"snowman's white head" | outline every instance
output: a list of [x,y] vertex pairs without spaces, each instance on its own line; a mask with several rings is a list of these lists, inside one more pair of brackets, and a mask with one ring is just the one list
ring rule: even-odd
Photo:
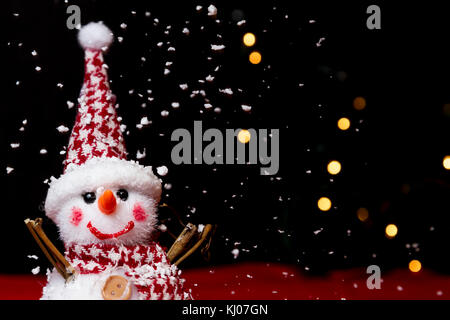
[[157,207],[161,194],[161,182],[153,173],[150,167],[144,167],[134,162],[112,158],[94,158],[79,166],[68,167],[61,177],[51,182],[45,205],[47,216],[53,220],[59,228],[60,236],[66,245],[75,244],[103,243],[132,245],[144,243],[149,240],[154,232],[157,221]]

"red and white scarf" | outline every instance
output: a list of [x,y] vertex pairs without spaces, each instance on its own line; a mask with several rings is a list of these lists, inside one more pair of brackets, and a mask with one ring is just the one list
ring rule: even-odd
[[167,300],[174,299],[178,300],[191,298],[190,293],[183,288],[185,280],[180,278],[181,271],[175,265],[171,265],[164,251],[157,242],[152,242],[148,245],[139,245],[133,246],[100,244],[78,245],[72,245],[66,248],[65,256],[71,265],[82,274],[96,274],[112,268],[120,267],[125,269],[127,275],[135,286],[143,299],[150,300],[148,299]]

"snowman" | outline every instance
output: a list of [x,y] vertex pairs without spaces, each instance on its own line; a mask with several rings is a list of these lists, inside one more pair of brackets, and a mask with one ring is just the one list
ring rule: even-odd
[[116,111],[115,98],[110,90],[103,55],[113,40],[113,34],[103,23],[89,23],[80,29],[78,39],[85,52],[85,77],[80,95],[76,120],[70,138],[63,173],[58,179],[52,178],[45,203],[45,213],[57,226],[65,247],[65,257],[75,270],[75,275],[66,281],[55,269],[47,274],[48,281],[43,290],[42,299],[104,299],[109,300],[144,299],[190,299],[191,295],[183,286],[184,280],[180,278],[180,270],[170,263],[164,250],[154,239],[157,220],[157,207],[161,194],[161,181],[153,173],[151,168],[126,159],[127,154]]

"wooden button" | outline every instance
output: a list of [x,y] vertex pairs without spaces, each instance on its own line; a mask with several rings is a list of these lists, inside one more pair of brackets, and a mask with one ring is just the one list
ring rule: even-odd
[[123,276],[114,275],[109,277],[106,281],[102,291],[103,298],[106,300],[128,300],[131,295],[131,289],[127,281]]

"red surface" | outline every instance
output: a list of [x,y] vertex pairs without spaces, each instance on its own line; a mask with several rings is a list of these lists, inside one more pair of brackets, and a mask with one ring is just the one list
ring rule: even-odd
[[[234,299],[259,299],[263,300],[286,299],[372,299],[450,299],[450,277],[424,270],[415,274],[406,269],[392,271],[382,275],[381,289],[369,290],[366,285],[367,274],[364,269],[354,269],[335,271],[326,276],[318,277],[305,276],[297,267],[285,265],[258,263],[248,263],[202,269],[186,270],[183,274],[193,291],[194,298],[207,300]],[[35,276],[31,275],[0,275],[0,299],[38,299],[46,282],[44,275]]]

